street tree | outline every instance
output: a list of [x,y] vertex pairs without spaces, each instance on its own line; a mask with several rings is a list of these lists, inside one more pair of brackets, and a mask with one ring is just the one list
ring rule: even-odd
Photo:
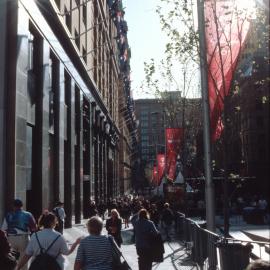
[[[246,2],[244,7],[242,1],[216,1],[210,0],[205,2],[206,17],[205,15],[207,39],[207,50],[210,111],[212,138],[223,154],[220,164],[220,170],[224,178],[224,195],[225,234],[228,234],[228,199],[228,178],[229,174],[228,167],[228,147],[230,140],[228,131],[231,127],[228,111],[231,93],[235,94],[240,87],[239,82],[236,78],[243,75],[243,71],[236,66],[239,64],[240,57],[245,48],[245,38],[251,25],[255,32],[258,31],[262,34],[253,45],[254,51],[258,51],[269,46],[269,24],[267,21],[267,16],[262,7],[258,6],[251,11],[250,7]],[[189,93],[190,89],[196,89],[193,84],[196,72],[200,55],[198,43],[199,38],[196,25],[195,6],[193,0],[161,0],[157,9],[160,19],[162,30],[167,34],[168,38],[164,54],[164,58],[158,65],[152,58],[149,63],[145,63],[145,80],[144,87],[153,92],[163,101],[162,95],[171,89],[181,91],[182,95],[181,98],[186,97]],[[256,79],[256,83],[262,86],[269,84],[269,77],[265,75],[264,79],[260,77]],[[184,113],[185,107],[180,101],[176,109],[170,109],[170,113],[175,114],[179,106]],[[263,103],[269,103],[269,96],[265,95],[261,98]],[[261,65],[255,59],[251,62],[254,67]],[[269,66],[269,54],[263,59]],[[241,103],[234,108],[237,111],[241,110]]]

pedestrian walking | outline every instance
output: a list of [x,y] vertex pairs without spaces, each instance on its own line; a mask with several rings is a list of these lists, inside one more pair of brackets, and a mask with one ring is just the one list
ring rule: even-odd
[[126,201],[123,205],[122,209],[121,210],[121,217],[123,218],[125,226],[125,228],[129,228],[129,221],[131,214],[131,209],[127,202]]
[[172,210],[171,211],[169,203],[165,203],[164,206],[164,208],[162,212],[161,217],[162,225],[165,231],[167,241],[171,241],[171,235],[170,237],[173,222],[174,220],[174,216]]
[[134,213],[130,220],[133,227],[133,233],[131,241],[133,244],[135,241],[135,229],[134,229],[136,224],[139,219],[139,212],[142,208],[141,204],[138,203],[135,207],[134,205]]
[[55,228],[55,230],[61,233],[62,234],[63,234],[64,226],[64,222],[66,215],[64,208],[64,203],[60,201],[56,203],[56,207],[53,210],[53,212],[57,218],[57,224]]
[[106,230],[107,230],[109,235],[113,236],[113,237],[119,248],[120,248],[123,241],[122,238],[121,234],[122,224],[122,220],[117,210],[116,209],[112,209],[111,212],[111,216],[106,222]]
[[106,205],[103,200],[101,201],[100,201],[97,207],[98,212],[102,219],[104,219],[104,216],[107,209],[106,210]]
[[153,222],[149,220],[149,214],[146,209],[141,209],[139,212],[138,216],[138,220],[135,224],[135,240],[136,248],[138,256],[138,260],[139,270],[151,270],[152,268],[153,257],[152,256],[152,243],[151,239],[152,239],[158,235],[158,231],[155,226]]
[[90,203],[90,205],[88,210],[89,216],[88,214],[89,218],[90,218],[99,214],[98,213],[97,207],[95,201],[91,200]]
[[[30,238],[30,234],[36,231],[37,229],[36,221],[31,213],[23,210],[23,202],[19,199],[15,199],[13,202],[13,211],[6,213],[2,226],[2,230],[6,232],[8,241],[13,249],[20,254],[20,259],[24,254],[24,252],[29,242]],[[27,266],[22,269],[25,270],[27,269]]]
[[160,216],[157,210],[156,204],[151,204],[151,206],[149,212],[150,216],[150,220],[154,222],[154,223],[157,228],[159,223],[160,217]]
[[112,264],[113,260],[112,253],[112,246],[109,237],[111,237],[113,242],[113,238],[110,236],[100,235],[103,227],[103,222],[101,218],[97,216],[93,216],[88,220],[87,225],[88,231],[90,235],[81,240],[80,244],[78,248],[74,266],[74,270],[112,270]]
[[54,230],[57,223],[57,218],[54,213],[49,212],[42,215],[40,222],[39,227],[43,228],[42,230],[37,232],[32,235],[29,243],[26,249],[25,254],[20,260],[18,264],[17,270],[19,270],[28,262],[31,257],[34,257],[31,264],[30,269],[38,270],[37,266],[40,265],[45,266],[44,264],[50,262],[41,259],[40,254],[45,251],[47,255],[51,256],[50,259],[55,259],[55,264],[58,268],[53,269],[49,266],[48,270],[61,269],[65,269],[65,259],[63,255],[67,255],[71,254],[79,243],[82,238],[78,238],[69,249],[63,236],[58,232]]

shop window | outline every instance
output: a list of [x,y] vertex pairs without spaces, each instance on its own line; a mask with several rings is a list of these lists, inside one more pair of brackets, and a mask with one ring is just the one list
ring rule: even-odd
[[82,14],[82,19],[85,25],[86,25],[87,13],[87,4],[85,3],[83,3],[82,9],[83,7]]

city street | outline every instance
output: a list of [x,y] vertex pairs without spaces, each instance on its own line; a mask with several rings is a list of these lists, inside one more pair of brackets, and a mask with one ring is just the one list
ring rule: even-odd
[[[160,237],[153,237],[155,228],[147,220],[168,225],[159,228],[163,242],[167,237],[171,242],[164,242],[164,262],[153,264],[153,270],[203,269],[220,270],[240,270],[259,260],[270,261],[270,183],[269,166],[270,162],[269,141],[270,107],[269,0],[23,0],[0,0],[0,168],[0,234],[6,242],[6,253],[0,254],[0,270],[7,270],[5,264],[11,248],[24,255],[27,245],[27,236],[40,229],[57,229],[73,249],[79,244],[79,238],[88,235],[85,218],[98,215],[108,220],[102,231],[104,235],[111,233],[119,245],[123,237],[121,250],[132,270],[138,270],[138,258],[135,244],[131,242],[132,228],[121,229],[133,214],[140,221],[135,223],[140,267],[149,269],[152,255],[158,257],[163,249]],[[91,237],[89,246],[83,241],[81,262],[91,268],[99,268],[109,260],[111,250],[106,238],[99,242]],[[77,249],[66,258],[65,267],[58,262],[64,270],[73,270]],[[57,258],[67,247],[62,238],[62,247],[51,253]],[[94,230],[89,226],[93,235],[103,227],[100,219]],[[30,255],[36,256],[41,248],[37,245]],[[25,262],[21,260],[15,269],[21,270]],[[170,238],[168,231],[174,222],[174,227]],[[76,262],[76,270],[82,267]],[[49,238],[45,235],[44,246]]]

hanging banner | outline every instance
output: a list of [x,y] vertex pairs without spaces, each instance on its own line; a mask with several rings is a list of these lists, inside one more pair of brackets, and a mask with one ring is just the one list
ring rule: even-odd
[[157,157],[157,164],[158,180],[158,185],[160,185],[163,175],[164,177],[165,167],[165,154],[158,154]]
[[184,130],[183,128],[166,128],[166,166],[167,178],[172,181],[174,181],[175,180],[177,157],[180,153],[180,151],[181,145],[183,140]]
[[207,53],[208,71],[209,104],[210,108],[211,136],[213,141],[217,140],[221,135],[223,128],[221,117],[224,107],[224,98],[228,95],[239,56],[245,42],[249,27],[249,17],[248,10],[244,8],[243,1],[225,1],[209,0],[205,2],[205,29]]

